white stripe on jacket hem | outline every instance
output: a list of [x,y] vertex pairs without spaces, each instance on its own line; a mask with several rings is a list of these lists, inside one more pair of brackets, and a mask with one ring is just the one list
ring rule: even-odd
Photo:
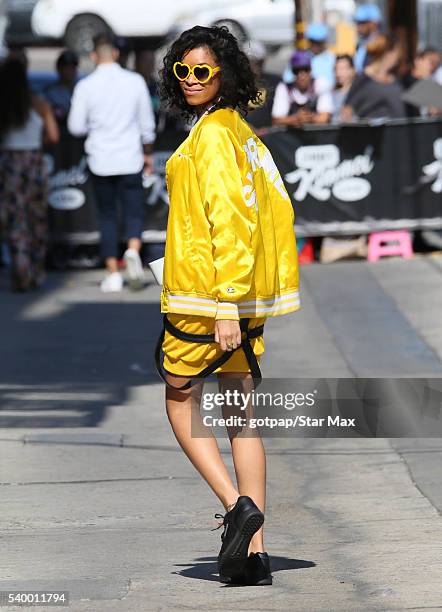
[[183,314],[192,314],[204,316],[204,312],[209,316],[213,317],[218,314],[222,316],[231,315],[246,317],[273,316],[288,313],[300,309],[299,291],[292,291],[285,294],[279,295],[272,298],[258,298],[254,300],[240,301],[236,303],[226,302],[218,302],[209,298],[201,298],[197,296],[189,296],[167,293],[168,311]]

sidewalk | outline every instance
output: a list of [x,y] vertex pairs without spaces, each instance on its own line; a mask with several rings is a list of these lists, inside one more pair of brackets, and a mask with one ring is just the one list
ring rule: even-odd
[[[9,295],[0,274],[2,361],[0,380],[0,471],[2,554],[0,589],[70,590],[72,611],[261,610],[351,611],[368,610],[441,610],[440,549],[442,490],[440,481],[441,439],[323,439],[305,438],[265,439],[268,459],[268,505],[266,513],[266,545],[273,562],[274,586],[229,588],[217,581],[216,560],[221,541],[213,514],[224,510],[177,445],[164,409],[164,389],[154,371],[152,353],[161,318],[158,309],[159,288],[153,285],[138,294],[101,295],[97,288],[100,271],[52,276],[44,295]],[[302,267],[302,309],[293,315],[269,321],[266,330],[266,353],[263,370],[266,376],[332,377],[359,376],[442,376],[442,334],[439,320],[442,304],[442,257],[417,257],[411,261],[387,260],[374,265],[361,262]],[[227,463],[232,469],[227,440],[220,441]]]

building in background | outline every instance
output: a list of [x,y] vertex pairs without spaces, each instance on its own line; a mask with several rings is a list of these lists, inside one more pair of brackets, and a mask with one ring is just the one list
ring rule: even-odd
[[419,0],[417,8],[418,34],[419,45],[431,46],[437,48],[438,50],[442,50],[442,0]]
[[5,38],[5,34],[7,26],[7,21],[5,1],[4,0],[0,0],[0,58],[4,56],[6,53]]

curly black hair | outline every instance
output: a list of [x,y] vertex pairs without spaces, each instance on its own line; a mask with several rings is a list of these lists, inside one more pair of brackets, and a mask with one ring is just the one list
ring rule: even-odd
[[247,115],[249,102],[255,105],[260,103],[261,96],[256,79],[246,55],[240,48],[237,40],[230,32],[226,26],[216,26],[210,27],[196,26],[185,31],[172,44],[163,60],[163,67],[160,71],[160,97],[169,112],[180,115],[183,119],[189,120],[194,118],[196,114],[196,109],[187,104],[180,87],[179,82],[173,74],[173,66],[176,61],[182,61],[184,55],[192,49],[203,47],[209,48],[221,68],[221,86],[218,95],[220,99],[212,108],[212,113],[215,109],[230,107],[238,110],[243,115]]

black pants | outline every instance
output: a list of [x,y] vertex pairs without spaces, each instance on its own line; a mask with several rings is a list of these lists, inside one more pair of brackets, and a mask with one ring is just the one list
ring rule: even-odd
[[119,229],[118,200],[121,202],[122,216],[124,223],[124,237],[126,241],[132,238],[141,238],[143,228],[145,212],[144,192],[142,182],[142,172],[135,174],[107,176],[99,176],[91,173],[96,198],[98,207],[101,236],[101,254],[103,258],[118,257]]

